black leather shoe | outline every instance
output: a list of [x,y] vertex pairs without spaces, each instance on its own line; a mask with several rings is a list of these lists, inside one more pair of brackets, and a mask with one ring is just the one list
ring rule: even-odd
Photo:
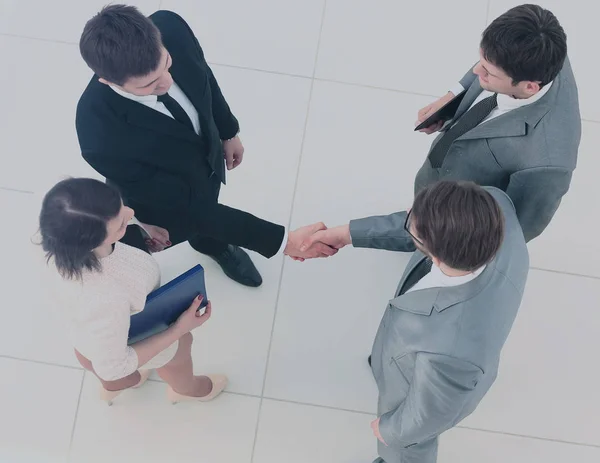
[[368,363],[371,368],[371,362],[372,358],[371,360],[371,354],[368,358]]
[[233,280],[243,285],[251,287],[259,287],[262,283],[262,277],[254,265],[249,256],[245,251],[237,246],[232,245],[228,245],[227,249],[220,254],[215,256],[211,256],[221,267],[226,275]]

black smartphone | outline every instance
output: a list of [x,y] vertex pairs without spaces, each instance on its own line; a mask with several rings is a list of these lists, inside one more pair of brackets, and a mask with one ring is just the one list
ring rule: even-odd
[[418,131],[425,128],[429,127],[434,124],[440,121],[446,121],[452,119],[464,97],[467,91],[464,91],[458,95],[443,106],[437,111],[431,115],[424,121],[415,127],[414,131]]

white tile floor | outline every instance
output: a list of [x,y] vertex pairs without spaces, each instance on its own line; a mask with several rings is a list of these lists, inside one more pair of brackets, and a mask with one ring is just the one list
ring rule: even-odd
[[[366,463],[376,455],[369,425],[375,409],[376,391],[365,362],[382,310],[405,265],[407,256],[351,249],[330,260],[304,263],[254,257],[266,281],[260,290],[245,289],[228,281],[214,265],[184,245],[157,255],[165,282],[199,261],[207,268],[209,289],[215,308],[213,320],[197,332],[194,350],[197,372],[224,371],[232,378],[228,393],[213,403],[170,406],[164,402],[164,385],[157,380],[119,397],[111,409],[96,399],[96,380],[79,369],[61,329],[60,308],[52,302],[51,280],[44,269],[40,249],[32,244],[42,194],[64,175],[96,175],[79,157],[74,128],[74,106],[90,75],[78,53],[77,40],[85,21],[108,0],[0,0],[0,49],[4,64],[0,77],[3,99],[0,123],[0,207],[3,212],[2,319],[0,326],[0,462],[71,462]],[[388,0],[216,0],[137,0],[133,2],[148,14],[161,7],[179,11],[194,28],[233,109],[241,121],[247,153],[244,165],[232,173],[222,200],[274,221],[295,226],[319,220],[335,226],[354,217],[397,210],[410,203],[414,175],[431,140],[411,129],[417,110],[457,80],[476,59],[479,34],[490,20],[518,2],[514,0],[434,0],[421,4]],[[583,126],[579,163],[571,188],[549,229],[531,245],[532,267],[525,302],[505,350],[498,383],[473,416],[441,439],[440,463],[600,462],[600,401],[596,392],[600,379],[596,355],[600,350],[600,252],[595,176],[600,167],[595,147],[600,146],[600,96],[595,90],[598,4],[585,0],[540,2],[556,13],[569,34],[570,54],[579,84]]]

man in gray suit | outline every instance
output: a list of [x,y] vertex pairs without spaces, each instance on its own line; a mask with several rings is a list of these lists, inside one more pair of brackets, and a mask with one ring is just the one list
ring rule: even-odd
[[[576,164],[581,132],[581,124],[576,83],[567,56],[566,36],[556,17],[549,11],[535,5],[521,5],[510,10],[492,22],[484,32],[480,43],[481,59],[462,79],[458,88],[420,111],[418,124],[464,90],[463,99],[451,121],[437,123],[422,131],[429,133],[443,131],[434,141],[427,158],[417,174],[414,187],[415,195],[425,187],[439,180],[465,180],[504,190],[513,202],[527,242],[539,235],[548,225],[569,187]],[[378,225],[387,224],[388,232],[394,234],[396,251],[415,251],[413,239],[402,228],[407,212],[380,218]],[[333,246],[329,233],[319,233],[306,242],[305,249],[319,240]]]
[[[506,192],[513,202],[527,243],[542,233],[558,208],[563,195],[568,191],[577,160],[577,153],[581,136],[581,124],[577,88],[567,53],[566,35],[554,14],[536,5],[521,5],[508,11],[493,21],[484,32],[480,45],[480,61],[462,79],[456,89],[419,111],[418,123],[422,122],[457,95],[463,93],[461,104],[450,121],[436,123],[422,130],[427,134],[442,131],[434,141],[427,158],[416,176],[414,187],[415,195],[425,187],[439,180],[464,180],[495,187]],[[402,228],[407,212],[381,217],[377,225],[387,222],[389,232],[394,234],[397,251],[415,251],[413,239]],[[328,241],[330,234],[320,233],[305,242],[305,248],[318,241],[331,245],[336,243]]]
[[[417,248],[384,315],[372,349],[372,369],[379,389],[378,418],[371,424],[375,435],[379,440],[379,463],[432,463],[436,462],[438,436],[472,413],[496,379],[501,350],[510,331],[521,302],[529,267],[528,251],[513,203],[505,193],[493,187],[482,188],[470,182],[440,181],[421,190],[400,227],[411,237]],[[376,217],[359,220],[327,231],[338,248],[350,244],[359,247],[395,250],[405,247],[403,234],[391,231],[386,220]]]
[[567,55],[566,35],[554,14],[536,5],[521,5],[510,10],[493,21],[484,32],[480,45],[480,61],[462,79],[459,86],[437,101],[421,110],[418,117],[419,124],[457,95],[463,93],[463,99],[451,121],[436,123],[422,131],[426,133],[442,132],[433,142],[429,155],[416,177],[415,194],[427,185],[440,179],[469,180],[481,185],[494,186],[506,192],[513,201],[527,242],[541,234],[551,220],[570,184],[572,173],[576,166],[578,148],[581,135],[581,124],[576,83]]

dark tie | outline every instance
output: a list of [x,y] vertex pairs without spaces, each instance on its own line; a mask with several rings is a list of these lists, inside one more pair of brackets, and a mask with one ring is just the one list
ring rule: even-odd
[[425,276],[430,273],[432,266],[432,261],[430,258],[426,258],[419,263],[408,276],[405,281],[400,291],[399,296],[403,295],[415,285],[419,281]]
[[175,120],[183,124],[192,130],[195,131],[194,127],[190,118],[186,112],[176,100],[167,93],[157,96],[158,101],[162,102],[170,113],[171,113]]
[[497,94],[483,99],[466,112],[443,136],[430,152],[429,157],[432,167],[437,168],[441,167],[449,149],[454,141],[474,128],[482,122],[497,106]]

